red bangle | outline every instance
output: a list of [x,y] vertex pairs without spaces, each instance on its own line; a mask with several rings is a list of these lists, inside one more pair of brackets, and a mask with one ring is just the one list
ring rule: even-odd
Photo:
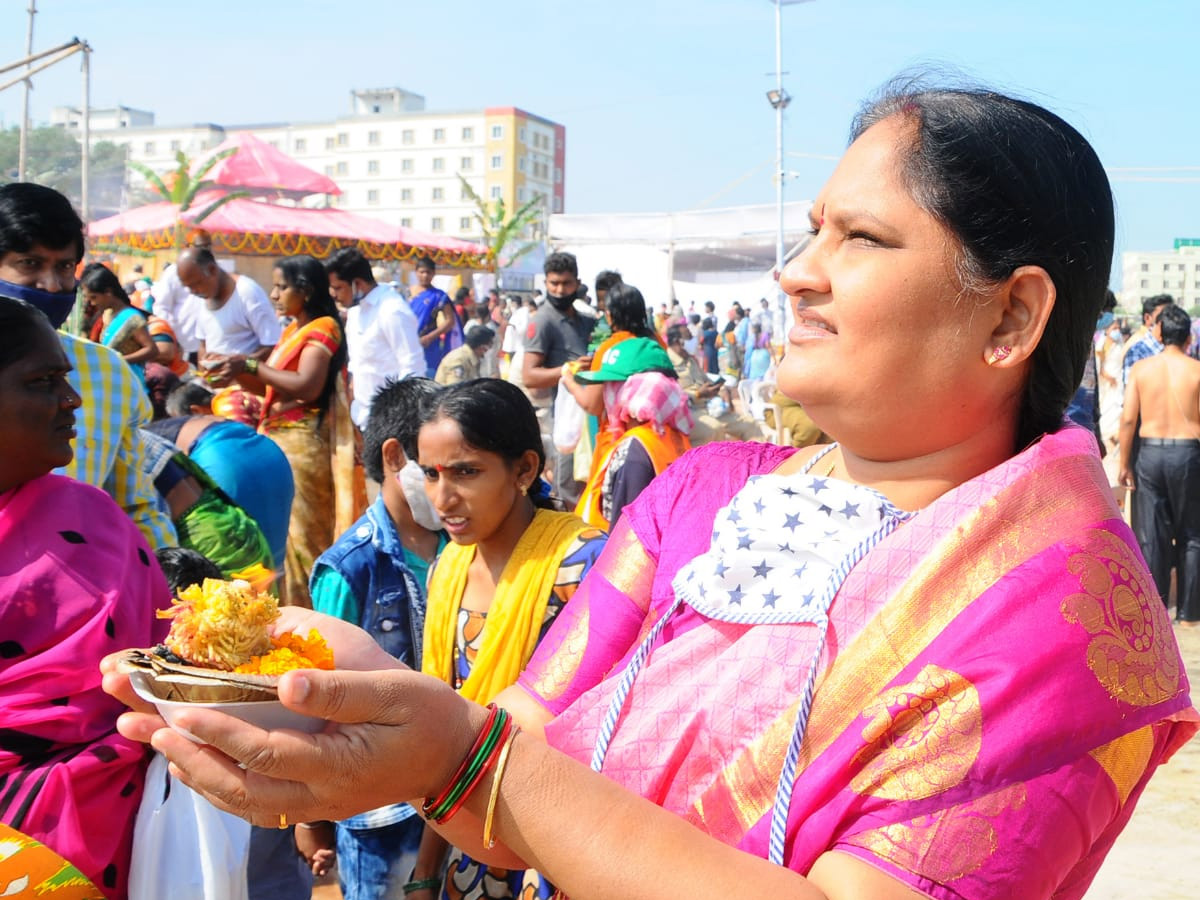
[[473,761],[484,746],[497,718],[501,712],[495,704],[489,704],[487,708],[489,715],[470,749],[464,757],[460,765],[452,777],[440,793],[435,798],[427,798],[422,806],[422,813],[427,817],[445,803],[461,779],[465,776]]
[[459,811],[493,766],[500,755],[514,726],[512,719],[508,718],[504,723],[502,731],[491,752],[455,803],[445,813],[434,820],[436,824],[441,824],[449,820]]

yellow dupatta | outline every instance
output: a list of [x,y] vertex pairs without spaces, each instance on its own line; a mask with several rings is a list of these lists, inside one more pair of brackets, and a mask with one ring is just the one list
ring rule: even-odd
[[[537,510],[502,571],[486,620],[481,648],[460,693],[472,701],[486,703],[515,682],[535,649],[559,567],[571,544],[588,526],[572,513]],[[453,662],[457,631],[457,620],[470,566],[477,546],[451,544],[440,554],[430,581],[423,644],[423,672],[453,684]]]

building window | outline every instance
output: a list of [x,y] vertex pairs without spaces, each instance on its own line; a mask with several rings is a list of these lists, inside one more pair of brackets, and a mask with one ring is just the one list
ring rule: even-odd
[[325,150],[331,150],[335,149],[336,141],[334,137],[330,136],[325,138]]
[[380,162],[377,160],[369,160],[367,164],[367,171],[369,175],[378,175],[380,172]]
[[553,203],[553,211],[556,213],[561,213],[563,210],[563,205],[562,198],[558,197],[555,197]]
[[526,166],[526,158],[523,156],[518,159],[518,168],[520,172],[525,172],[527,167]]
[[297,138],[294,142],[294,151],[300,153],[306,152],[306,139],[302,138]]
[[175,153],[181,149],[181,140],[171,140],[170,143],[170,150]]
[[502,139],[504,135],[504,130],[502,125],[492,125],[490,132],[491,139],[496,140]]
[[1141,271],[1146,272],[1150,269],[1149,268],[1148,263],[1141,263],[1140,268]]
[[435,202],[440,202],[444,200],[444,189],[441,187],[433,187],[431,193],[431,199]]
[[432,167],[433,171],[437,172],[444,171],[444,158],[437,157],[432,160]]
[[402,217],[400,220],[401,227],[408,228],[412,228],[412,219],[409,217]]
[[469,231],[471,227],[471,219],[468,215],[460,218],[460,222],[459,231]]
[[433,128],[433,142],[445,142],[445,128]]
[[336,173],[339,175],[344,175],[348,174],[348,163],[345,161],[339,161],[336,165]]
[[465,171],[473,170],[473,158],[468,156],[460,158],[460,170]]
[[155,143],[152,141],[146,141],[144,144],[144,148],[143,152],[147,155],[155,155]]
[[527,129],[523,127],[519,129],[519,140],[523,143],[527,142]]
[[367,192],[367,203],[370,205],[378,205],[379,201],[379,191],[376,189],[369,189]]
[[414,143],[414,133],[412,129],[406,129],[401,132],[401,140],[402,144],[410,145],[410,144]]
[[1170,265],[1169,263],[1163,263],[1162,268],[1163,272],[1169,271]]
[[331,176],[335,174],[335,168],[332,164],[324,166],[324,172],[326,176]]
[[1149,285],[1148,279],[1142,279],[1140,282],[1140,287],[1143,289],[1148,289]]
[[413,161],[411,158],[401,159],[401,171],[405,173],[411,173],[413,170]]
[[490,190],[490,196],[492,200],[498,200],[502,199],[502,187],[497,185],[498,186],[492,186]]
[[492,170],[498,170],[503,168],[503,155],[492,155],[490,163]]
[[442,217],[432,217],[430,221],[431,223],[431,230],[435,232],[440,232],[443,228],[443,221]]
[[402,188],[400,196],[401,198],[401,202],[406,203],[412,202],[413,196],[413,192],[411,188]]
[[461,135],[462,141],[467,142],[473,141],[473,127],[467,126],[462,128]]
[[337,146],[341,147],[348,146],[348,133],[342,132],[338,132],[336,142]]
[[562,183],[563,179],[563,172],[560,167],[556,167],[554,171],[554,180],[556,184]]
[[380,132],[377,130],[368,131],[368,145],[374,146],[380,144]]

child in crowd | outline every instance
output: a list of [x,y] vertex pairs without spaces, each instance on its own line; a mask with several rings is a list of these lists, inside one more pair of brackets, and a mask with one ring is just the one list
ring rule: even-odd
[[[410,378],[386,383],[374,397],[364,437],[363,457],[368,476],[381,484],[380,496],[366,513],[316,561],[309,585],[314,609],[347,620],[367,630],[383,648],[409,666],[420,669],[428,569],[447,540],[423,490],[424,475],[415,463],[421,401],[441,389],[427,378]],[[318,875],[326,870],[334,838],[339,862],[339,879],[345,900],[382,900],[399,896],[414,866],[424,822],[408,804],[394,804],[335,823],[303,823],[297,829],[297,846]]]

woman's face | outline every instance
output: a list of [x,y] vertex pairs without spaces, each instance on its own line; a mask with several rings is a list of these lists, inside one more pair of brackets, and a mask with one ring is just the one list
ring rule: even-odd
[[37,328],[34,339],[22,357],[0,371],[0,489],[8,490],[69,463],[73,455],[71,442],[75,437],[75,411],[80,405],[80,397],[66,381],[70,366],[55,332],[46,324]]
[[272,288],[269,296],[278,314],[290,318],[295,318],[303,311],[306,298],[302,291],[288,283],[281,269],[277,268],[273,270]]
[[1007,400],[996,395],[995,379],[986,379],[988,339],[1001,319],[996,298],[969,293],[962,288],[955,267],[960,245],[950,231],[915,202],[903,181],[900,168],[912,125],[894,116],[870,128],[853,143],[812,205],[813,236],[807,248],[784,269],[779,283],[792,302],[796,321],[787,334],[787,352],[778,372],[779,388],[802,404],[821,428],[862,454],[877,459],[908,459],[956,444],[984,425]]
[[83,293],[86,307],[93,308],[97,310],[106,310],[113,309],[117,304],[117,298],[106,292],[100,292],[85,289]]
[[514,515],[518,506],[525,501],[520,486],[528,486],[533,480],[537,456],[531,451],[533,469],[527,459],[511,463],[495,453],[477,449],[466,442],[457,421],[443,417],[422,425],[418,437],[419,463],[425,474],[425,491],[453,541],[460,544],[482,543],[495,536]]

